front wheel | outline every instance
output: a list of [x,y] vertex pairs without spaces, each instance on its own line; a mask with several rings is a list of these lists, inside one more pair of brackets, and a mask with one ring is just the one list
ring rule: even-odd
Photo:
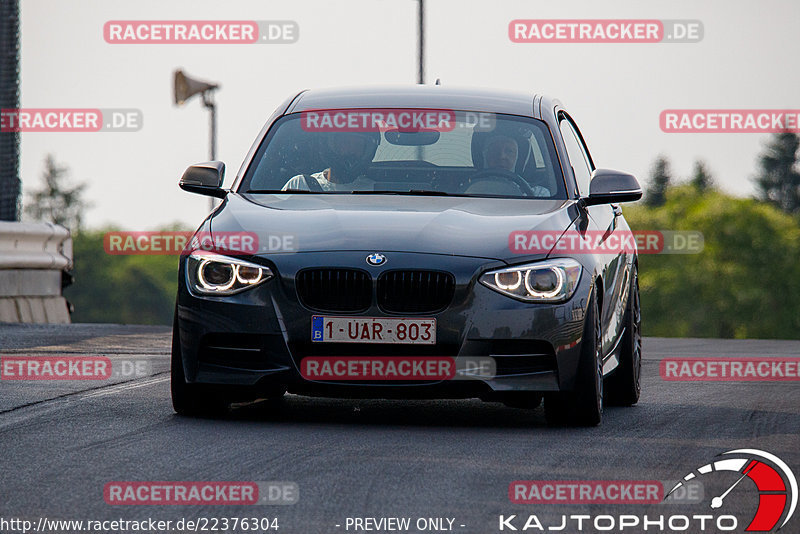
[[545,400],[545,414],[548,423],[552,425],[574,424],[584,426],[596,426],[601,423],[603,412],[603,374],[600,314],[596,293],[596,287],[592,287],[588,305],[574,390],[549,394]]
[[638,269],[634,263],[631,273],[630,293],[625,318],[623,322],[625,330],[621,344],[620,362],[617,368],[607,380],[607,392],[610,403],[621,406],[631,406],[638,402],[641,391],[640,377],[642,360],[641,312],[639,294]]

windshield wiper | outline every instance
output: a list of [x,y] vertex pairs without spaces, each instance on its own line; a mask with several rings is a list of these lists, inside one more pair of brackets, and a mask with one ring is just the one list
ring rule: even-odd
[[425,190],[403,190],[399,191],[395,190],[356,190],[351,192],[351,194],[383,194],[406,195],[435,196],[466,196],[461,194],[444,192],[445,191]]
[[[399,191],[393,190],[356,190],[349,192],[351,194],[380,194],[426,196],[472,196],[470,195],[431,190],[422,190],[416,189],[414,190],[403,190]],[[348,193],[346,191],[327,191],[323,193],[302,189],[288,189],[284,190],[264,189],[250,189],[245,191],[245,194],[265,194],[300,193],[307,194],[311,193],[320,194]]]
[[288,189],[284,190],[264,189],[250,189],[244,192],[247,194],[269,194],[292,193],[313,193],[312,191],[301,189]]

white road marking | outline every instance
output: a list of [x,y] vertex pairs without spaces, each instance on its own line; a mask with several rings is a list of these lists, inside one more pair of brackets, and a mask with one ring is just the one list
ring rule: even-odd
[[102,397],[119,393],[125,391],[142,387],[153,385],[170,380],[170,376],[163,376],[161,377],[156,377],[128,382],[113,386],[108,387],[82,395],[81,398],[84,399]]

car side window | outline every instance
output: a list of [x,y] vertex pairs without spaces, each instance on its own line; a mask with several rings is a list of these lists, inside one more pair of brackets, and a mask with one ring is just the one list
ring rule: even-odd
[[568,157],[576,178],[578,190],[581,196],[587,196],[589,193],[589,184],[591,176],[591,168],[580,138],[571,123],[566,117],[562,117],[559,126],[566,148]]

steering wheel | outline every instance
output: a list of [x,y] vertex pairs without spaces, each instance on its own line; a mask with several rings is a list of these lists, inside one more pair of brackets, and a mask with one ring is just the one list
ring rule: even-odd
[[487,169],[480,171],[468,179],[468,187],[479,181],[488,180],[492,180],[492,177],[499,177],[513,181],[526,196],[537,196],[527,181],[515,173],[504,169],[497,168],[495,169]]

